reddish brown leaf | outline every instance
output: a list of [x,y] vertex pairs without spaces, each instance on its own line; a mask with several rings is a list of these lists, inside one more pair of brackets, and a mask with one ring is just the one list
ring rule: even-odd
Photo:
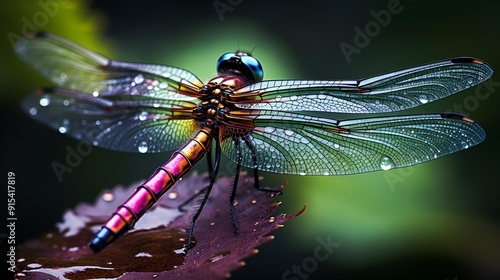
[[284,214],[272,216],[279,204],[274,202],[276,194],[256,190],[253,186],[253,181],[242,174],[235,203],[239,232],[235,234],[229,206],[229,197],[232,181],[227,178],[219,178],[201,215],[197,221],[194,234],[195,246],[186,252],[183,248],[187,240],[191,219],[197,205],[196,201],[186,206],[186,212],[180,212],[177,207],[189,198],[192,194],[206,185],[207,176],[194,174],[178,183],[136,224],[134,229],[97,255],[88,249],[88,243],[94,234],[108,217],[133,191],[138,184],[132,185],[126,188],[118,187],[111,191],[103,192],[94,205],[82,204],[64,214],[64,221],[57,225],[59,232],[50,233],[39,239],[30,241],[19,247],[18,258],[18,277],[28,279],[78,279],[101,278],[140,279],[220,279],[229,277],[230,272],[242,266],[242,260],[256,253],[256,247],[272,239],[270,233],[303,212],[305,207],[295,214],[288,216]]

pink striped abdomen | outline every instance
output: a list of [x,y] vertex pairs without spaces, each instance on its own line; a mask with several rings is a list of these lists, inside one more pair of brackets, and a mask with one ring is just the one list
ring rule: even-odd
[[203,157],[208,150],[213,136],[212,131],[208,128],[203,128],[181,148],[173,153],[172,157],[163,165],[156,170],[151,177],[138,187],[134,193],[123,205],[119,206],[117,210],[104,225],[91,242],[90,246],[94,252],[98,252],[110,244],[116,239],[131,229],[141,216],[167,191],[186,173]]

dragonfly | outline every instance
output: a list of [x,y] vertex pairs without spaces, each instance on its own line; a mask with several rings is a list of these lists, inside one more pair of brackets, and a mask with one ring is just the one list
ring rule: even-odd
[[91,249],[97,253],[126,233],[156,201],[206,155],[208,163],[208,183],[198,195],[203,196],[200,206],[193,216],[186,247],[191,248],[195,224],[209,196],[217,176],[222,154],[235,163],[235,179],[229,199],[235,232],[239,231],[233,206],[241,166],[253,169],[255,188],[265,191],[280,191],[260,186],[258,172],[301,175],[346,175],[406,167],[422,163],[475,146],[484,140],[486,135],[482,126],[472,118],[458,113],[433,113],[385,116],[373,115],[400,111],[430,103],[477,85],[490,78],[494,70],[484,61],[476,58],[464,57],[453,58],[358,80],[263,80],[264,71],[259,61],[248,52],[238,51],[225,53],[217,60],[217,76],[205,83],[189,71],[175,67],[156,64],[135,63],[113,60],[69,40],[50,33],[38,32],[17,41],[14,47],[16,54],[56,86],[38,89],[23,100],[22,109],[36,120],[62,133],[94,146],[117,151],[140,153],[157,153],[175,150],[169,160],[158,168],[111,216],[90,242]]

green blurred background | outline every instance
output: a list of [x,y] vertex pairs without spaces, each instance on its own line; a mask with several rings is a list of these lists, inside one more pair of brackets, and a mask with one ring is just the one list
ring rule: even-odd
[[[224,52],[257,47],[254,53],[264,66],[265,79],[337,79],[360,78],[455,56],[474,56],[485,60],[500,70],[500,40],[499,1],[343,1],[338,3],[323,1],[241,1],[236,0],[155,2],[150,0],[134,1],[77,1],[35,0],[18,3],[2,1],[0,5],[0,31],[4,39],[0,40],[1,140],[3,171],[15,171],[17,179],[17,242],[31,239],[52,228],[61,218],[62,212],[82,201],[93,201],[102,189],[146,178],[155,168],[169,158],[169,154],[139,155],[114,152],[97,148],[59,182],[50,166],[53,161],[64,163],[68,147],[75,149],[78,143],[33,121],[21,112],[19,105],[23,97],[37,87],[50,85],[13,55],[9,37],[38,29],[57,33],[116,59],[167,64],[188,69],[205,81],[215,76],[214,62]],[[498,131],[500,82],[495,74],[479,99],[473,89],[411,111],[409,113],[462,110],[483,124],[488,134],[486,141],[474,148],[422,165],[399,170],[341,177],[286,176],[263,173],[265,186],[280,186],[286,179],[289,185],[282,197],[282,212],[293,213],[307,203],[307,212],[277,232],[275,240],[259,248],[259,254],[246,260],[247,265],[233,274],[234,279],[253,279],[260,276],[281,280],[286,271],[312,257],[320,238],[341,244],[325,261],[319,261],[317,268],[306,275],[290,275],[288,279],[378,279],[500,279],[500,239],[498,171],[500,135]],[[373,13],[388,9],[393,4],[399,12],[392,14],[390,22],[374,33],[369,42],[347,61],[339,46],[343,42],[354,46],[355,27],[363,29],[374,20]],[[196,169],[202,172],[206,167],[201,163]]]

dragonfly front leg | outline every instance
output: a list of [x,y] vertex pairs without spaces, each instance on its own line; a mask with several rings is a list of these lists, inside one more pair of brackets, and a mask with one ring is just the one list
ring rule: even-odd
[[205,194],[201,203],[199,207],[194,215],[192,219],[191,225],[189,233],[188,243],[186,244],[186,248],[191,248],[193,234],[196,221],[201,213],[209,197],[211,191],[215,182],[218,172],[220,163],[221,155],[221,149],[220,144],[218,139],[215,139],[216,146],[215,149],[215,160],[212,172],[210,173],[209,180],[209,185],[204,188]]

